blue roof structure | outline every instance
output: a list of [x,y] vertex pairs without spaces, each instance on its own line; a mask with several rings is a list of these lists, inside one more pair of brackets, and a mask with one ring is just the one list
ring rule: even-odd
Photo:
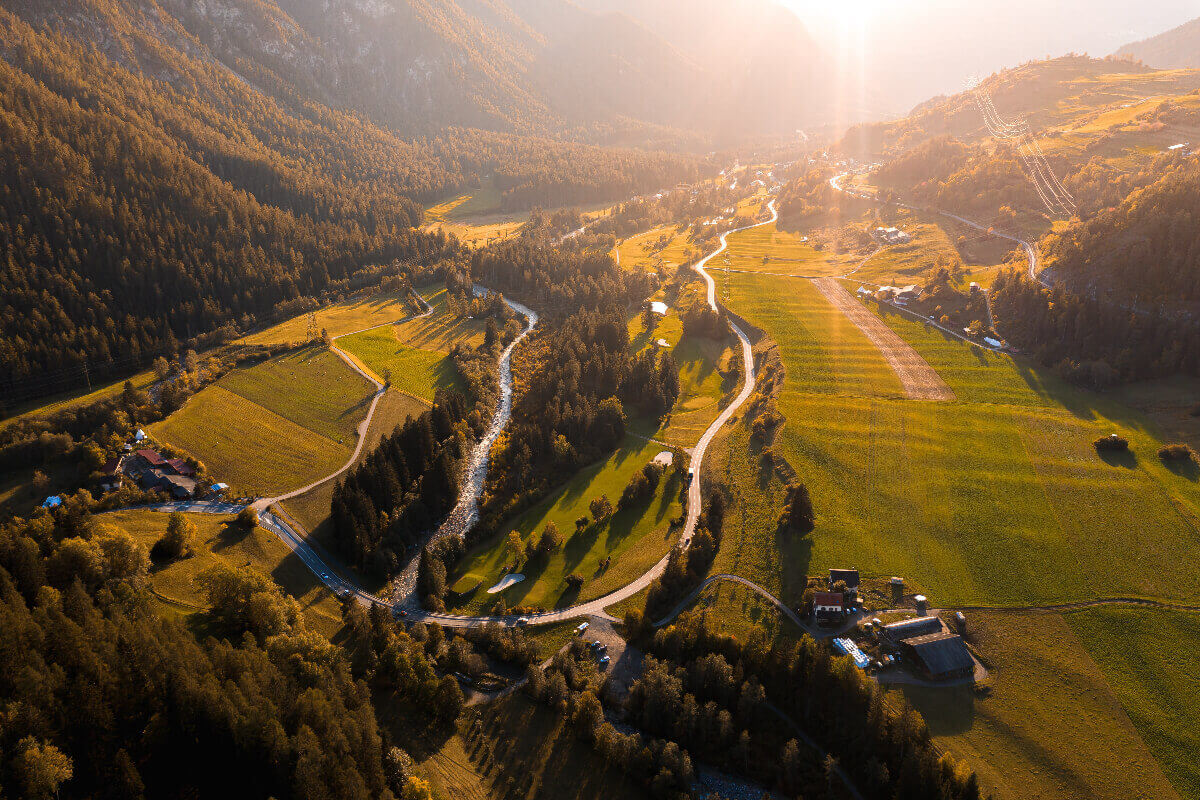
[[856,666],[861,669],[865,669],[870,662],[870,658],[858,648],[858,646],[851,640],[847,638],[835,638],[833,641],[834,648],[839,652],[852,658]]
[[58,496],[50,496],[46,498],[41,507],[49,509],[61,506],[63,502],[62,498]]

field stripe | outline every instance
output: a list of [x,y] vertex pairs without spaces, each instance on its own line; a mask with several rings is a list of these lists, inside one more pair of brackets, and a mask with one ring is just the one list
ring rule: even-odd
[[901,383],[908,399],[931,401],[948,401],[956,399],[956,395],[931,366],[906,342],[901,338],[877,316],[869,311],[834,278],[814,278],[810,280],[826,299],[846,316],[878,349]]

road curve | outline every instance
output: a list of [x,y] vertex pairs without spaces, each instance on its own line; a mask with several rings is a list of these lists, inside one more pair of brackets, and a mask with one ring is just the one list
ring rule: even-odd
[[[417,559],[412,560],[395,592],[399,602],[394,603],[371,594],[336,574],[312,545],[283,519],[264,510],[273,503],[294,496],[338,476],[352,465],[353,459],[337,472],[309,486],[283,496],[254,503],[266,528],[274,533],[330,588],[342,595],[351,594],[364,603],[393,607],[409,620],[434,622],[447,627],[469,627],[494,622],[504,625],[515,625],[518,616],[462,616],[426,611],[416,606],[414,597]],[[701,507],[700,473],[706,449],[716,435],[751,395],[756,383],[752,347],[746,333],[730,318],[729,325],[741,344],[745,377],[740,392],[706,430],[693,449],[689,471],[692,477],[688,492],[688,510],[678,544],[686,547],[694,534]],[[664,571],[669,558],[669,552],[639,578],[624,587],[594,600],[566,608],[526,616],[530,625],[546,624],[589,616],[613,619],[603,608],[629,598],[646,588]],[[486,450],[478,458],[479,448],[494,441],[511,414],[511,353],[515,346],[536,324],[538,315],[523,306],[507,301],[511,307],[526,316],[529,323],[525,331],[505,351],[501,360],[501,402],[488,433],[478,446],[469,468],[473,484],[478,476],[485,476],[487,467]],[[775,222],[778,217],[773,198],[767,205],[772,214],[767,220],[728,231],[720,235],[720,246],[693,267],[707,282],[707,300],[712,310],[717,310],[714,280],[704,268],[709,261],[727,249],[729,235]],[[469,521],[477,506],[478,493],[467,491],[443,527]],[[376,381],[343,355],[358,372],[379,387]],[[787,613],[794,616],[781,602],[756,587]],[[199,511],[198,504],[190,504],[189,511]]]
[[[699,478],[705,452],[714,437],[751,395],[755,384],[755,375],[752,346],[745,332],[730,318],[731,328],[741,344],[745,377],[740,392],[705,431],[693,449],[689,469],[691,479],[688,491],[687,515],[679,537],[679,545],[686,547],[694,534],[702,503]],[[546,624],[589,616],[596,616],[614,620],[604,609],[629,598],[646,588],[663,573],[670,556],[669,552],[640,577],[623,587],[599,598],[569,607],[525,616],[530,625]],[[720,237],[720,246],[693,266],[707,283],[707,300],[713,311],[717,310],[714,280],[704,268],[709,261],[727,249],[728,235],[775,222],[778,216],[773,198],[768,205],[772,215],[767,220],[725,232]],[[509,625],[516,623],[517,617],[463,616],[414,610],[408,611],[411,619],[434,622],[451,627],[466,627],[493,622]]]
[[336,471],[308,485],[276,497],[259,499],[252,504],[260,513],[274,504],[294,498],[336,478],[351,468],[357,461],[365,444],[368,431],[379,401],[386,392],[386,387],[372,375],[367,372],[356,360],[336,345],[338,339],[378,328],[395,325],[429,316],[433,311],[432,306],[414,291],[413,295],[424,308],[423,312],[398,320],[384,323],[337,336],[331,339],[330,349],[351,368],[375,387],[375,392],[365,418],[357,427],[358,439],[354,452],[344,465]]

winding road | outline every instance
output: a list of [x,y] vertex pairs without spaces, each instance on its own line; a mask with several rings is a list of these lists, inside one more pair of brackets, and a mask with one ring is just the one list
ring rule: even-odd
[[[432,612],[419,608],[415,591],[418,561],[414,557],[392,586],[392,602],[369,593],[330,567],[330,558],[295,530],[283,515],[269,512],[270,506],[302,494],[335,478],[350,468],[359,457],[376,407],[385,387],[335,344],[331,349],[377,388],[366,418],[359,426],[359,442],[351,459],[335,472],[311,484],[278,497],[260,499],[253,503],[264,527],[286,544],[327,586],[341,596],[352,595],[363,603],[389,606],[411,621],[427,621],[450,627],[469,627],[493,622],[508,626],[517,624],[518,616],[465,616]],[[479,498],[486,478],[490,448],[511,418],[513,390],[511,356],[518,343],[537,325],[538,315],[527,307],[506,299],[508,306],[528,320],[525,330],[502,352],[499,366],[500,400],[488,431],[473,450],[468,469],[469,477],[455,508],[429,541],[449,535],[462,535],[477,519]],[[753,392],[756,381],[752,346],[746,333],[731,319],[728,323],[742,345],[744,383],[737,395],[706,430],[692,450],[687,514],[676,546],[687,547],[693,537],[701,509],[700,474],[706,449],[721,428],[728,423]],[[530,626],[592,616],[615,619],[603,609],[641,592],[666,569],[669,552],[640,577],[622,588],[594,600],[569,607],[525,616]],[[774,198],[767,204],[771,213],[769,219],[722,233],[719,247],[692,267],[707,282],[707,302],[717,312],[714,280],[704,267],[727,248],[729,235],[777,221]],[[228,513],[229,505],[192,503],[164,504],[157,510],[181,510],[194,513]],[[760,587],[753,587],[783,609],[783,604]],[[432,309],[427,306],[422,315],[428,315]]]

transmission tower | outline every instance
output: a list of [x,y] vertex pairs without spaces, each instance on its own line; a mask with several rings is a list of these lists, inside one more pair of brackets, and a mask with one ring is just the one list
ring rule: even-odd
[[315,312],[310,311],[307,316],[307,331],[306,338],[308,342],[314,342],[321,338],[321,333],[316,321]]

